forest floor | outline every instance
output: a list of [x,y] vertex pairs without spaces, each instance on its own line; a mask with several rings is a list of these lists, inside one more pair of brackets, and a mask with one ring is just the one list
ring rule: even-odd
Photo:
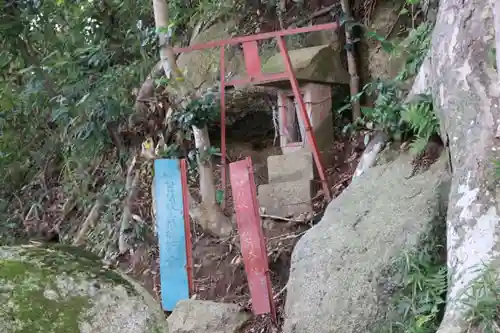
[[[239,238],[237,234],[228,239],[218,239],[204,233],[193,223],[191,227],[192,236],[194,288],[193,297],[202,300],[235,303],[251,311],[251,301],[242,258],[239,250]],[[270,317],[254,318],[244,332],[279,332],[282,324],[285,298],[292,251],[299,238],[320,219],[325,208],[322,195],[320,194],[314,199],[315,219],[303,223],[266,219],[261,220],[265,236],[274,300],[278,316],[278,327],[273,327]],[[158,245],[154,237],[148,237],[151,241],[141,244],[127,255],[120,258],[119,266],[138,280],[159,300],[160,298]],[[351,138],[338,138],[332,144],[332,150],[335,157],[327,171],[329,183],[334,197],[338,196],[349,184],[364,147],[362,135]],[[229,161],[241,160],[241,151],[229,150]],[[264,183],[267,176],[257,171],[255,176],[259,183]],[[260,154],[268,155],[277,150],[272,147]],[[234,210],[229,208],[226,213],[233,217]],[[228,198],[229,207],[232,207],[230,198]],[[237,153],[231,156],[232,151]],[[252,155],[249,151],[246,155]]]

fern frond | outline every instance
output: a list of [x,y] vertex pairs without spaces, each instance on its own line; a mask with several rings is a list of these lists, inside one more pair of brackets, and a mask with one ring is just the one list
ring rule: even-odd
[[428,141],[428,138],[418,137],[414,140],[414,141],[410,143],[410,152],[415,155],[419,155],[420,154],[424,151]]

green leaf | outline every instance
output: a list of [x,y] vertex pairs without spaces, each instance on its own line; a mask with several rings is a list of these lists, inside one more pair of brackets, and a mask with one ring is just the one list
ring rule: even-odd
[[170,29],[168,26],[166,27],[159,27],[156,29],[157,33],[168,33]]
[[366,33],[367,36],[381,42],[386,40],[386,38],[380,35],[379,35],[374,31],[370,31]]
[[34,70],[34,67],[33,66],[29,66],[29,67],[24,68],[20,70],[19,69],[19,74],[25,74]]
[[375,111],[375,109],[370,107],[363,107],[362,105],[361,109],[361,113],[365,116],[369,117],[373,115]]
[[395,48],[394,44],[388,41],[384,40],[385,41],[381,41],[381,45],[383,50],[388,53],[389,53],[393,52]]
[[90,95],[90,93],[86,93],[76,104],[76,106],[78,106],[84,103]]
[[224,195],[224,191],[222,190],[216,190],[216,201],[220,206],[222,203]]
[[496,48],[495,46],[491,46],[488,51],[488,61],[493,68],[496,69],[497,69],[496,58]]
[[348,110],[351,110],[352,108],[352,107],[351,103],[347,103],[336,111],[340,114]]
[[65,117],[68,115],[69,109],[66,107],[60,107],[53,110],[52,115],[51,117],[52,121],[58,121],[61,117]]
[[164,86],[168,86],[170,83],[170,79],[169,79],[166,77],[162,77],[160,78],[155,80],[155,84],[157,87]]

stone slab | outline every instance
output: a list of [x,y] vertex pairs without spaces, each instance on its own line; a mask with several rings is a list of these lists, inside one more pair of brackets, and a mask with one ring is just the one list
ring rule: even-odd
[[258,189],[258,199],[260,207],[264,209],[266,214],[285,217],[290,216],[298,216],[303,213],[308,213],[312,212],[312,194],[313,186],[312,181],[303,178],[302,180],[271,184],[260,185]]
[[283,155],[284,154],[288,154],[299,151],[305,149],[303,143],[292,143],[281,147]]
[[[342,50],[336,49],[328,44],[311,47],[289,50],[289,57],[299,83],[306,82],[315,82],[335,84],[348,84],[350,81],[349,74],[342,61],[341,54]],[[284,72],[285,68],[282,55],[278,52],[267,60],[262,66],[262,71],[267,74]],[[263,83],[262,85],[276,86],[281,87],[284,83],[289,85],[288,80],[280,82]]]
[[173,312],[167,319],[170,333],[236,333],[240,332],[246,323],[251,317],[249,313],[244,311],[241,307],[235,304],[230,304],[198,300],[183,300],[178,302]]
[[299,150],[293,151],[283,155],[279,155],[269,156],[267,160],[268,166],[268,179],[270,184],[292,181],[297,181],[302,179],[309,180],[314,180],[314,170],[312,154],[306,149],[301,149]]

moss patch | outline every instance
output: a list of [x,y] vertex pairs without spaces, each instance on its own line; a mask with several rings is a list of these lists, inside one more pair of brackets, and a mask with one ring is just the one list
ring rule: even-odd
[[141,286],[118,271],[106,269],[97,258],[78,249],[40,246],[19,246],[17,247],[0,247],[0,332],[19,333],[73,333],[89,332],[112,333],[141,333],[166,332],[166,321],[159,305]]
[[114,271],[103,267],[99,265],[100,259],[89,252],[73,247],[62,245],[51,246],[45,245],[38,247],[31,247],[19,252],[24,261],[30,262],[37,265],[43,264],[44,268],[56,274],[72,274],[85,272],[88,277],[98,278],[100,281],[109,283],[113,285],[123,285],[131,295],[137,294],[131,284]]
[[90,307],[88,296],[74,295],[63,298],[56,283],[51,278],[52,272],[44,268],[27,263],[9,260],[0,260],[0,286],[1,290],[0,297],[0,328],[5,327],[12,333],[34,333],[38,332],[51,333],[63,333],[80,332],[78,325],[80,314]]

